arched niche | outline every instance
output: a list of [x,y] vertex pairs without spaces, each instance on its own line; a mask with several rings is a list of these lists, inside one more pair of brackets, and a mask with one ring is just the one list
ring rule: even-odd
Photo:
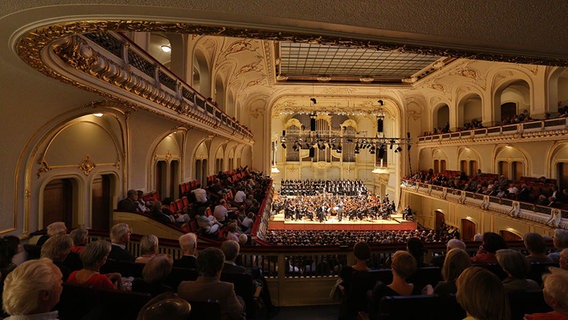
[[467,147],[461,147],[458,151],[458,162],[460,165],[460,171],[465,172],[467,176],[472,176],[476,174],[478,168],[481,168],[481,160],[482,158],[477,151],[471,148]]
[[506,82],[501,85],[495,90],[493,100],[494,98],[494,105],[493,116],[496,124],[505,124],[513,122],[516,115],[518,115],[526,110],[530,115],[531,107],[531,91],[529,83],[527,81],[519,79],[515,79]]
[[443,103],[436,106],[433,111],[433,118],[434,132],[439,133],[447,128],[448,130],[449,128],[450,114],[449,106],[447,104]]
[[521,177],[527,175],[528,169],[528,162],[526,154],[521,150],[515,147],[511,146],[499,146],[495,151],[494,167],[497,169],[493,171],[504,175],[509,179],[517,180]]
[[481,97],[477,93],[472,93],[463,97],[458,103],[458,120],[457,127],[464,129],[473,129],[473,123],[477,122],[482,123],[482,116],[483,106]]

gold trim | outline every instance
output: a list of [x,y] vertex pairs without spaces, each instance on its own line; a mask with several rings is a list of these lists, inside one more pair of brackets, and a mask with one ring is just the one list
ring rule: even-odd
[[86,155],[82,162],[80,163],[79,168],[80,169],[82,170],[85,175],[85,176],[89,176],[90,173],[96,168],[96,164],[91,160],[89,155]]

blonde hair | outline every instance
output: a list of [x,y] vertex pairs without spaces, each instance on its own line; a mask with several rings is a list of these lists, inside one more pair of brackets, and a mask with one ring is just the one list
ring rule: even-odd
[[54,222],[48,225],[47,228],[47,235],[51,237],[52,236],[58,234],[66,234],[67,232],[67,228],[64,222],[58,221],[59,222]]
[[455,281],[463,271],[467,268],[471,266],[471,261],[470,257],[467,252],[463,250],[458,248],[454,248],[447,252],[441,271],[442,278],[446,281]]
[[500,280],[495,274],[481,267],[472,266],[464,270],[458,278],[456,282],[457,289],[456,300],[468,314],[479,320],[492,320],[496,319],[505,320],[510,320],[509,300],[504,288]]
[[159,242],[158,237],[152,234],[148,234],[150,235],[145,235],[141,238],[140,243],[140,252],[141,254],[156,253],[158,252],[158,246]]
[[104,258],[108,256],[111,250],[111,245],[108,241],[104,240],[100,240],[91,242],[81,251],[80,256],[82,262],[85,269],[94,270],[97,266]]
[[41,257],[50,259],[57,262],[63,262],[70,252],[73,244],[71,238],[67,235],[62,235],[58,234],[53,236],[52,236],[42,245],[41,250]]
[[391,266],[392,270],[396,272],[401,278],[406,279],[416,272],[417,268],[417,264],[416,260],[413,255],[406,251],[400,250],[394,253],[392,257],[392,261]]
[[161,281],[167,278],[167,276],[171,273],[173,265],[173,259],[169,256],[165,254],[158,254],[150,259],[143,268],[142,273],[142,277],[146,283],[156,283]]
[[[24,262],[7,275],[4,284],[4,288],[2,297],[4,310],[11,315],[29,315],[40,307],[40,302],[38,298],[40,292],[47,292],[51,295],[60,294],[61,290],[57,292],[56,288],[61,288],[62,274],[58,267],[49,259],[45,258],[37,260],[31,260]],[[55,301],[60,301],[58,297]]]
[[543,281],[544,287],[543,292],[545,296],[545,301],[555,310],[561,311],[563,313],[568,313],[568,302],[565,297],[568,297],[568,272],[559,268],[551,267],[550,269],[551,273],[547,273],[543,275]]

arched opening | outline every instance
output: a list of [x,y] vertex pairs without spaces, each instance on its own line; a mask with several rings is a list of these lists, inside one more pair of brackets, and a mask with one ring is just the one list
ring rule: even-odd
[[519,80],[510,83],[495,92],[495,105],[496,107],[494,111],[495,125],[499,125],[522,122],[530,115],[530,88],[527,82],[523,80]]
[[445,215],[442,211],[438,210],[436,210],[435,213],[435,230],[438,231],[442,229],[445,224]]
[[172,199],[177,199],[181,196],[179,194],[179,190],[178,186],[180,182],[179,173],[180,168],[179,161],[177,160],[172,160],[170,163],[170,183],[169,192],[170,190],[169,197]]
[[499,233],[503,238],[506,241],[521,241],[523,240],[522,237],[515,233],[505,230],[500,230]]
[[155,190],[163,197],[167,195],[167,165],[166,161],[159,161],[156,163],[155,170],[156,183]]
[[77,185],[75,180],[70,178],[53,179],[44,187],[43,194],[43,225],[46,226],[54,222],[61,221],[65,222],[67,227],[75,227],[78,225],[75,216],[75,209],[77,206]]
[[110,174],[103,175],[98,175],[94,177],[92,184],[91,207],[91,228],[99,230],[110,230],[112,222],[112,213],[113,209],[112,198],[114,193],[115,183],[114,176]]
[[482,102],[481,98],[477,95],[469,95],[460,102],[458,106],[458,122],[457,126],[462,129],[468,130],[480,127],[482,123]]
[[434,120],[435,118],[434,127],[434,133],[440,133],[447,132],[449,131],[449,127],[450,113],[448,104],[444,104],[439,107],[435,113]]
[[462,240],[465,241],[472,241],[476,233],[476,224],[470,220],[466,219],[461,219]]

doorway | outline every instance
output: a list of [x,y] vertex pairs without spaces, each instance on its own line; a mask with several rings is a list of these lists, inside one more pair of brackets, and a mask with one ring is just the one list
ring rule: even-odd
[[105,231],[110,229],[112,221],[113,206],[112,203],[112,175],[99,175],[94,178],[92,185],[91,206],[91,228]]
[[63,179],[56,179],[51,181],[44,187],[43,196],[43,225],[44,227],[54,222],[63,221],[68,228],[76,227],[76,223],[73,219],[74,213],[74,209],[76,206],[75,200],[76,186],[73,179],[65,178]]
[[472,241],[476,233],[476,224],[473,222],[467,219],[463,219],[461,220],[462,240],[465,241]]

